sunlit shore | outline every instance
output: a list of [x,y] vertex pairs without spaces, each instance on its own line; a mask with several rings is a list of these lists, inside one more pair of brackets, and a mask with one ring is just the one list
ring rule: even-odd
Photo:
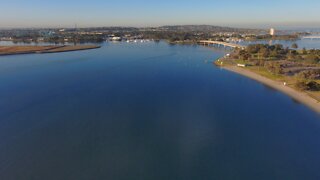
[[277,90],[289,96],[295,100],[307,106],[313,110],[320,114],[320,103],[317,99],[313,98],[305,92],[303,91],[299,91],[280,82],[273,80],[270,79],[256,73],[244,68],[230,65],[226,65],[228,66],[221,66],[225,69],[236,73],[247,77],[257,81],[268,86]]

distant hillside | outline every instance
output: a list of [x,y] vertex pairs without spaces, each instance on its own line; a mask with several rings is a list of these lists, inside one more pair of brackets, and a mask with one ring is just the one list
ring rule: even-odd
[[194,32],[246,32],[246,33],[250,32],[255,33],[264,32],[267,30],[255,29],[248,29],[240,28],[224,27],[220,26],[204,25],[178,25],[176,26],[164,26],[160,27],[160,29],[170,31],[175,31]]
[[115,31],[126,32],[138,31],[139,28],[131,27],[119,27],[121,26],[117,27],[116,26],[114,27],[98,27],[84,28],[80,28],[77,30],[96,31],[107,31],[111,32]]
[[[256,29],[241,28],[225,27],[220,26],[204,25],[172,25],[172,26],[150,27],[139,27],[141,28],[135,27],[100,27],[74,28],[67,28],[63,29],[67,32],[80,31],[89,31],[112,32],[128,32],[149,31],[160,31],[183,32],[188,32],[211,33],[227,32],[250,33],[266,33],[267,31],[268,30]],[[57,31],[60,29],[56,28],[50,28],[52,29],[44,28],[40,28],[36,29],[32,28],[18,28],[14,29],[0,29],[0,33],[13,34],[28,34],[36,32],[45,31]]]

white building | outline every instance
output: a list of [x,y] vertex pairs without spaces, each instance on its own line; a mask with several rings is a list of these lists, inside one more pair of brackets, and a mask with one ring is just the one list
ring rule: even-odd
[[117,37],[115,36],[111,38],[111,41],[121,41],[123,39],[121,37]]
[[270,30],[270,35],[273,36],[275,35],[275,30],[276,29],[272,28]]
[[238,67],[247,67],[247,65],[245,64],[237,64]]

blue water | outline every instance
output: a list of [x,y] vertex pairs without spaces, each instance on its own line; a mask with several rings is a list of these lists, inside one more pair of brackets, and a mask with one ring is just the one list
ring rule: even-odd
[[113,180],[179,180],[212,179],[235,180],[240,179],[247,180],[320,179],[320,117],[314,112],[279,92],[247,78],[218,68],[212,65],[213,60],[223,55],[224,52],[198,46],[173,46],[163,43],[130,44],[124,43],[108,43],[99,49],[66,53],[5,56],[0,58],[0,180],[55,180],[59,179],[96,180],[104,179]]

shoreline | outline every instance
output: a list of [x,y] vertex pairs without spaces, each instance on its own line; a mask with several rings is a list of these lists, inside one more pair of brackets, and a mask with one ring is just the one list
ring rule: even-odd
[[74,46],[68,45],[70,46],[63,45],[61,46],[0,46],[0,56],[20,55],[27,54],[37,54],[56,53],[69,52],[74,51],[78,51],[94,49],[101,48],[101,46],[93,45],[80,45]]
[[290,87],[286,86],[285,86],[281,83],[270,79],[255,73],[249,70],[240,67],[232,66],[218,66],[220,67],[227,70],[244,76],[254,80],[270,87],[283,93],[287,95],[293,99],[305,105],[317,113],[320,114],[320,102],[317,100],[309,96],[307,93],[298,91]]

